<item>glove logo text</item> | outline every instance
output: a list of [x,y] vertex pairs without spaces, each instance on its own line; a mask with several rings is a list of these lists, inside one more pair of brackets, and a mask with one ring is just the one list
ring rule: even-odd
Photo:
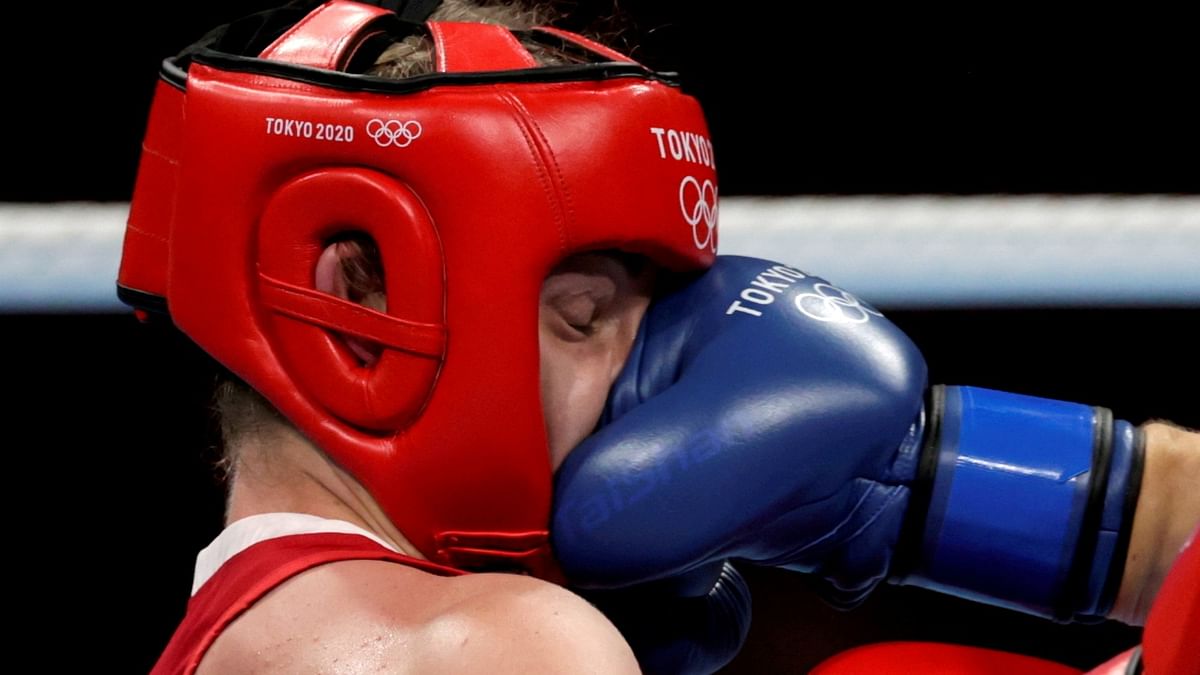
[[762,273],[757,275],[750,283],[750,287],[742,290],[739,296],[740,300],[733,301],[725,313],[729,315],[736,313],[744,313],[756,317],[762,317],[762,311],[742,304],[743,301],[759,305],[768,305],[774,302],[777,295],[781,294],[795,282],[807,278],[803,272],[787,266],[779,264],[771,267]]

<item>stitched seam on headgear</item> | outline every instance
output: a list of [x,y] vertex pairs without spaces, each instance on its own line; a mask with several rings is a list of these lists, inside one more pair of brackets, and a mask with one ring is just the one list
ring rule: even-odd
[[[355,30],[348,34],[342,35],[334,45],[334,50],[324,62],[314,66],[336,71],[339,64],[335,59],[339,56],[346,42],[360,35],[362,30],[378,18],[387,14],[384,10],[375,8],[369,9],[360,7],[346,10],[356,13]],[[284,42],[295,36],[310,23],[326,16],[331,12],[337,12],[345,7],[344,2],[341,7],[334,8],[330,2],[312,11],[300,20],[260,53],[260,58],[280,60],[280,50]],[[312,55],[308,52],[303,51],[292,55],[293,59],[298,55]],[[342,18],[342,13],[332,15],[336,18]],[[363,21],[363,11],[369,13]],[[301,59],[307,65],[314,65],[307,63],[307,59]],[[292,60],[283,62],[296,62]]]
[[514,36],[510,30],[505,30],[504,34],[507,40],[511,42],[516,48],[528,67],[537,68],[539,64],[525,46]]
[[363,36],[356,47],[347,54],[343,55],[342,64],[336,64],[336,68],[344,67],[351,63],[366,43],[379,36],[384,36],[388,34],[384,31],[380,30],[373,30]]
[[558,223],[560,243],[564,250],[568,249],[569,244],[566,226],[575,222],[575,212],[572,198],[560,165],[551,145],[532,115],[515,94],[508,93],[505,97],[511,105],[515,106],[520,112],[532,131],[536,133],[541,146],[545,148],[545,152],[539,152],[539,156],[552,168],[557,180],[555,184],[559,197],[556,210],[560,212],[561,219]]
[[434,42],[434,49],[436,58],[435,71],[441,73],[446,72],[445,45],[445,37],[444,33],[437,22],[427,22],[426,26],[430,32]]
[[131,224],[127,224],[127,229],[134,232],[138,235],[153,239],[165,244],[169,241],[167,237],[147,230],[142,229]]
[[176,159],[169,156],[161,152],[154,150],[143,143],[142,148],[144,152],[162,160],[173,166],[179,166],[180,162]]
[[368,414],[373,419],[378,419],[380,415],[376,403],[376,398],[372,394],[372,389],[370,385],[372,378],[359,376],[355,378],[359,389],[359,399],[362,403]]
[[501,100],[505,102],[515,109],[517,125],[525,139],[528,147],[531,152],[544,192],[551,203],[561,249],[566,250],[568,244],[565,226],[566,215],[563,210],[564,204],[551,178],[548,174],[544,154],[551,154],[541,152],[535,139],[531,133],[531,128],[536,131],[544,144],[545,138],[534,124],[528,112],[512,94],[505,92],[500,95]]
[[337,42],[332,54],[328,55],[332,58],[324,64],[327,69],[336,70],[339,65],[335,59],[337,57],[341,55],[342,50],[347,42],[353,37],[357,37],[360,33],[356,32],[342,36]]
[[[422,415],[432,400],[444,368],[450,348],[450,335],[448,315],[449,282],[441,233],[437,225],[433,220],[427,204],[419,194],[413,193],[416,198],[430,218],[430,228],[437,240],[437,249],[440,263],[439,270],[442,283],[441,311],[439,321],[443,335],[442,350],[437,360],[437,365],[424,398],[411,419],[416,420]],[[397,438],[403,433],[403,429],[396,431],[392,438]]]
[[262,52],[261,57],[269,59],[277,56],[277,52],[281,44],[297,32],[308,23],[324,12],[318,11],[313,11],[308,14],[287,31],[278,38]]
[[549,26],[537,26],[535,29],[555,36],[563,40],[578,45],[582,44],[595,53],[611,58],[619,62],[643,65],[638,61],[607,46],[580,35]]

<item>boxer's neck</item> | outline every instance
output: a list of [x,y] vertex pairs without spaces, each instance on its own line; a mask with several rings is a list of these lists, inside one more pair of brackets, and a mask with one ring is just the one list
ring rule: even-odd
[[245,439],[236,452],[237,460],[231,476],[225,520],[226,524],[257,514],[283,512],[306,513],[325,518],[347,521],[372,532],[405,554],[420,558],[424,557],[391,522],[362,486],[294,429],[289,427],[262,437]]

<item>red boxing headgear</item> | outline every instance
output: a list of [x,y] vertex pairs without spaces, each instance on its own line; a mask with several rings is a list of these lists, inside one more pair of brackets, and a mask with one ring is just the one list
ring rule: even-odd
[[[384,38],[419,30],[386,10],[349,0],[332,0],[290,27],[261,53],[243,55],[228,47],[229,34],[210,38],[164,64],[144,143],[117,286],[121,297],[135,308],[165,310],[186,335],[261,393],[302,432],[365,486],[401,531],[431,560],[458,567],[521,567],[544,577],[554,572],[548,542],[551,470],[539,390],[538,300],[541,282],[556,263],[573,252],[613,248],[640,253],[673,270],[697,270],[711,265],[716,249],[716,183],[712,150],[701,108],[670,79],[579,35],[548,28],[522,32],[486,24],[427,22],[437,72],[397,81],[354,73],[356,60]],[[367,232],[378,244],[386,276],[386,314],[316,291],[313,270],[330,238],[345,232]],[[518,37],[591,57],[593,62],[540,68]],[[375,364],[363,367],[337,334],[354,334],[384,347]]]

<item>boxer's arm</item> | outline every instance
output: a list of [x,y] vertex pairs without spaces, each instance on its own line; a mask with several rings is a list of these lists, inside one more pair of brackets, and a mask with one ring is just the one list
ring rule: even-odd
[[1187,538],[1200,522],[1200,434],[1165,422],[1155,421],[1141,425],[1147,442],[1143,480],[1134,519],[1129,548],[1118,596],[1110,617],[1130,624],[1141,625],[1168,571]]

